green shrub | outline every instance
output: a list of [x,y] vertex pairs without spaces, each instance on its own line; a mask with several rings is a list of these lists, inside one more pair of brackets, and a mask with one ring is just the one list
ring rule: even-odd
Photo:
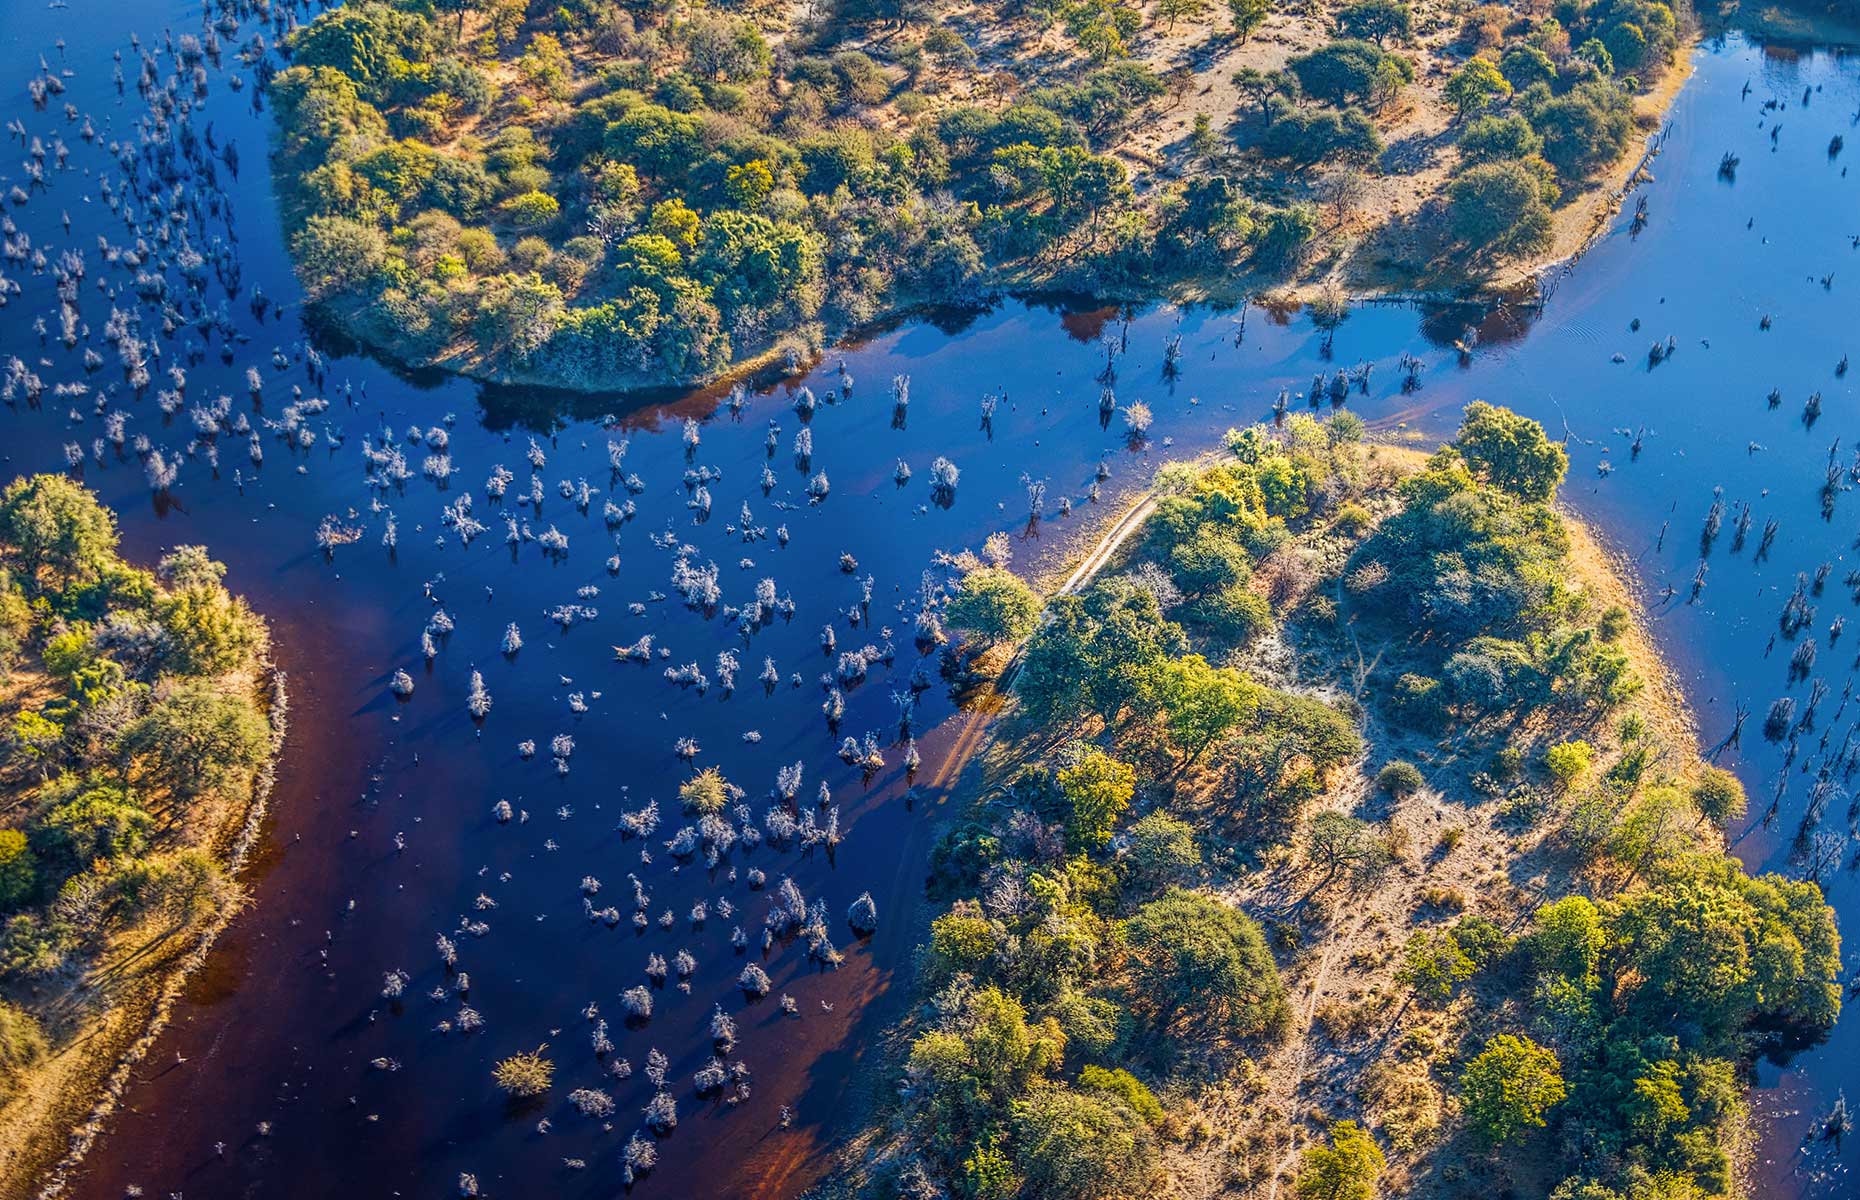
[[25,834],[18,830],[0,830],[0,912],[10,912],[28,902],[36,892],[38,884],[38,861],[30,847]]
[[1747,797],[1742,784],[1734,774],[1721,768],[1706,766],[1691,787],[1691,802],[1704,817],[1720,824],[1742,818],[1747,810]]
[[1159,1124],[1164,1116],[1163,1108],[1149,1087],[1126,1070],[1120,1068],[1108,1069],[1094,1065],[1087,1065],[1079,1072],[1078,1083],[1081,1089],[1113,1096],[1152,1126]]
[[1382,790],[1398,797],[1406,797],[1420,790],[1425,784],[1425,778],[1417,766],[1404,760],[1395,760],[1384,766],[1378,773],[1376,783]]

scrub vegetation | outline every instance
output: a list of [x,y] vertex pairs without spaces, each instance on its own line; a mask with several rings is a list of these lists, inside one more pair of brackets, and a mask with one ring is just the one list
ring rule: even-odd
[[1636,104],[1672,61],[1682,32],[1674,10],[1657,0],[1561,0],[1517,6],[1389,0],[1275,6],[1270,0],[1011,0],[852,0],[718,7],[647,0],[355,0],[323,14],[287,39],[290,67],[269,78],[278,189],[303,287],[349,333],[405,362],[593,390],[706,378],[747,359],[797,365],[836,333],[913,303],[963,303],[1002,287],[1067,287],[1112,297],[1250,295],[1267,288],[1460,286],[1507,264],[1573,250],[1593,213],[1576,199],[1606,184],[1636,137]]
[[[262,803],[282,709],[267,662],[268,636],[264,622],[222,585],[223,568],[199,546],[176,547],[150,572],[119,557],[115,517],[81,486],[60,475],[18,478],[0,493],[0,879],[0,1136],[12,1176],[23,1183],[67,1149],[66,1135],[105,1084],[110,1071],[140,1058],[151,1023],[159,1023],[184,973],[244,895],[229,871]],[[94,1135],[94,1125],[71,1136],[73,1145]]]
[[1470,405],[1456,439],[1431,456],[1360,443],[1361,423],[1347,413],[1230,433],[1220,461],[1163,468],[1153,513],[1107,574],[1028,620],[1029,599],[978,564],[984,583],[956,630],[959,658],[1007,695],[1003,731],[961,785],[970,800],[933,852],[918,1004],[901,1032],[902,1086],[837,1187],[846,1195],[1076,1198],[1233,1193],[1306,1197],[1532,1195],[1579,1200],[1738,1196],[1744,1073],[1756,1056],[1820,1037],[1839,1015],[1840,955],[1834,916],[1816,883],[1747,873],[1725,853],[1721,826],[1744,808],[1736,777],[1702,762],[1684,709],[1599,548],[1553,504],[1568,458],[1536,423],[1485,403]]

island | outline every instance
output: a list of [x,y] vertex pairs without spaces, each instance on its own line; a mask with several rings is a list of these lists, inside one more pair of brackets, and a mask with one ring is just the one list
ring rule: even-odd
[[394,360],[497,380],[600,392],[708,380],[733,367],[799,368],[839,335],[911,307],[971,302],[1004,289],[1069,289],[1111,299],[1241,299],[1276,290],[1336,315],[1354,293],[1458,293],[1578,249],[1610,211],[1684,71],[1671,69],[1684,33],[1673,9],[1658,0],[1564,0],[1532,8],[1377,0],[1275,6],[1270,0],[1022,0],[990,6],[955,0],[849,0],[708,8],[592,0],[357,0],[322,14],[285,40],[289,68],[260,67],[275,119],[274,180],[298,276],[325,325]]
[[825,1196],[1077,1199],[1222,1193],[1305,1199],[1524,1195],[1573,1200],[1734,1197],[1749,1144],[1743,1086],[1755,1056],[1810,1043],[1833,1026],[1843,999],[1836,918],[1814,882],[1747,873],[1726,852],[1723,828],[1746,809],[1738,779],[1702,758],[1685,704],[1603,547],[1554,501],[1568,458],[1534,421],[1475,402],[1453,441],[1432,454],[1362,442],[1363,423],[1345,410],[1229,433],[1223,454],[1161,472],[1142,526],[1087,588],[1049,598],[972,555],[943,612],[972,686],[1002,692],[995,737],[963,775],[957,809],[933,851],[915,993],[865,1135],[850,1141]]

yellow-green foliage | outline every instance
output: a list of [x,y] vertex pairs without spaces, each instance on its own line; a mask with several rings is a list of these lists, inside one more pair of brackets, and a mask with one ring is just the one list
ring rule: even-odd
[[225,571],[199,547],[180,547],[162,559],[154,573],[133,568],[117,557],[115,519],[87,492],[61,476],[16,479],[0,496],[0,558],[6,602],[0,604],[20,659],[33,654],[58,693],[39,707],[7,712],[5,748],[18,793],[10,809],[22,827],[0,830],[0,975],[45,975],[96,940],[154,914],[181,925],[238,902],[239,892],[197,844],[217,831],[195,827],[196,801],[241,798],[269,754],[272,736],[257,694],[268,637],[263,622],[221,583]]

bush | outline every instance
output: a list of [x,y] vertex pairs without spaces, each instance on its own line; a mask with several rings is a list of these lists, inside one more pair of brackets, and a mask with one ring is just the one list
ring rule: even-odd
[[1102,1093],[1116,1098],[1150,1125],[1160,1124],[1164,1116],[1162,1105],[1150,1089],[1128,1071],[1120,1068],[1108,1069],[1094,1065],[1087,1065],[1079,1072],[1078,1083],[1083,1090]]
[[1372,1136],[1353,1121],[1344,1120],[1331,1124],[1327,1145],[1313,1143],[1304,1150],[1294,1192],[1298,1200],[1374,1200],[1377,1193],[1376,1182],[1385,1165],[1384,1156]]
[[1509,1034],[1493,1037],[1482,1052],[1469,1063],[1461,1078],[1462,1107],[1472,1128],[1491,1144],[1499,1145],[1526,1129],[1545,1125],[1544,1113],[1565,1099],[1566,1091],[1557,1055],[1528,1038]]
[[1404,760],[1396,760],[1387,764],[1377,773],[1376,784],[1384,791],[1399,798],[1405,798],[1420,790],[1425,785],[1425,778],[1417,766]]
[[1273,629],[1274,623],[1271,604],[1265,597],[1245,586],[1236,584],[1211,595],[1197,599],[1188,607],[1187,618],[1216,637],[1237,647],[1244,647]]
[[30,900],[36,891],[38,883],[37,860],[23,832],[10,830],[0,830],[0,911],[11,912]]
[[1546,751],[1545,761],[1554,786],[1560,792],[1568,792],[1587,774],[1593,761],[1594,749],[1589,743],[1578,739],[1554,745]]
[[1404,673],[1397,680],[1390,698],[1390,705],[1396,718],[1408,727],[1429,733],[1438,733],[1444,730],[1447,722],[1447,707],[1444,689],[1438,679],[1412,673]]
[[27,978],[47,976],[57,972],[63,966],[66,953],[72,944],[69,931],[56,922],[42,921],[34,914],[22,913],[9,917],[0,933],[0,978]]
[[36,1018],[14,1004],[0,1001],[0,1103],[9,1097],[3,1087],[21,1071],[37,1062],[45,1053],[48,1045]]
[[716,767],[706,769],[680,786],[679,793],[680,799],[689,810],[704,814],[714,814],[722,811],[735,790]]
[[1357,537],[1371,526],[1373,519],[1368,509],[1357,503],[1349,502],[1340,506],[1333,517],[1332,525],[1337,532],[1348,537]]
[[1747,811],[1747,797],[1742,784],[1734,774],[1721,768],[1709,766],[1703,768],[1698,779],[1693,783],[1690,794],[1692,803],[1699,813],[1708,819],[1721,824],[1742,818]]
[[542,191],[533,190],[521,194],[505,202],[502,209],[505,219],[518,229],[533,229],[549,224],[560,215],[560,204],[554,197]]
[[517,1054],[501,1060],[494,1067],[493,1076],[499,1087],[514,1097],[525,1098],[541,1095],[549,1089],[553,1080],[554,1063],[543,1054],[547,1046],[539,1046],[536,1050]]

